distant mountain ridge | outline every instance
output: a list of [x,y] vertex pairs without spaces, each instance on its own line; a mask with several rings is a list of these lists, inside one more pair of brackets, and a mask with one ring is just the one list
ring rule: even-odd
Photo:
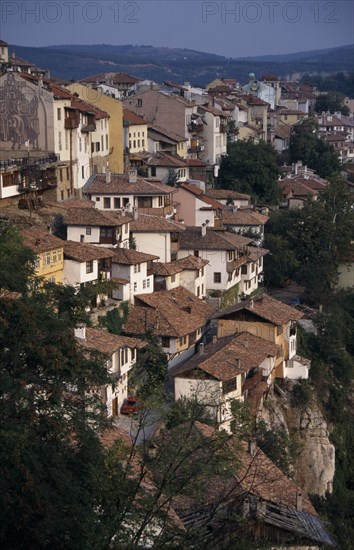
[[246,58],[229,58],[215,54],[180,48],[127,45],[116,45],[99,44],[97,45],[66,45],[39,47],[11,46],[17,56],[33,61],[38,67],[50,69],[51,74],[64,79],[79,80],[95,73],[108,72],[127,72],[136,76],[161,82],[166,79],[181,82],[188,81],[194,84],[204,85],[215,78],[226,77],[235,77],[242,82],[247,82],[249,72],[254,72],[259,79],[263,73],[271,73],[284,79],[294,74],[313,73],[331,74],[337,72],[354,72],[354,44],[340,47],[287,54],[259,56]]

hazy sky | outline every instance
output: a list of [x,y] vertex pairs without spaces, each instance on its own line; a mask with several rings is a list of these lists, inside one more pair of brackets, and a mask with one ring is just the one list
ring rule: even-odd
[[350,0],[253,0],[219,1],[191,0],[100,0],[96,1],[66,0],[51,1],[43,0],[28,1],[2,0],[0,7],[1,15],[1,38],[11,44],[34,46],[66,44],[132,44],[189,48],[234,57],[285,53],[338,46],[354,42],[354,3]]

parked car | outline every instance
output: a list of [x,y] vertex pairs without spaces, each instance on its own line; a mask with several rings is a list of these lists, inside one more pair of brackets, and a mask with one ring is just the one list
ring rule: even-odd
[[130,396],[124,400],[120,410],[121,414],[133,414],[137,413],[141,405],[138,399],[135,397]]

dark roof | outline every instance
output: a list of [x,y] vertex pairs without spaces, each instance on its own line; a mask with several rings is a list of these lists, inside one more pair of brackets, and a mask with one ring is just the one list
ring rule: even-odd
[[218,380],[222,381],[226,381],[259,366],[269,356],[275,357],[279,348],[279,346],[264,339],[246,332],[242,332],[234,336],[219,339],[216,343],[209,344],[204,347],[204,352],[194,356],[183,365],[175,370],[173,376],[185,378],[194,377],[192,372],[196,369],[200,370]]
[[36,254],[56,249],[63,248],[65,241],[39,228],[34,226],[27,229],[22,229],[20,233],[24,241],[24,245],[32,250]]
[[264,293],[259,297],[236,304],[214,315],[214,318],[227,318],[234,313],[242,310],[246,310],[252,313],[256,316],[258,316],[276,325],[283,325],[292,320],[294,321],[303,317],[303,313],[292,307],[287,305],[280,301],[275,299]]
[[124,326],[124,331],[129,334],[137,335],[141,335],[151,330],[160,336],[168,336],[177,338],[192,333],[201,328],[210,318],[214,310],[210,305],[182,287],[178,287],[169,291],[162,291],[136,296],[136,306],[130,311],[128,319]]
[[205,236],[202,236],[202,227],[188,226],[184,232],[180,236],[180,249],[190,250],[192,249],[199,250],[238,250],[242,249],[247,245],[251,243],[252,239],[240,236],[235,233],[228,232],[224,230],[216,230],[212,228],[206,228],[206,232]]
[[105,354],[112,354],[116,351],[121,348],[127,347],[140,349],[146,347],[146,342],[139,339],[116,335],[99,329],[86,327],[86,339],[76,338],[77,342],[85,348],[96,350]]
[[145,233],[158,232],[174,232],[178,231],[183,233],[186,229],[186,226],[181,223],[168,219],[156,216],[145,214],[139,213],[138,219],[134,220],[131,220],[130,227],[131,232],[134,233],[147,232]]
[[145,262],[158,259],[159,257],[154,255],[145,253],[130,249],[122,248],[114,248],[113,253],[112,262],[115,263],[129,265],[134,265]]
[[114,252],[107,248],[96,246],[91,244],[72,241],[68,240],[63,242],[64,246],[64,257],[70,259],[75,260],[80,262],[84,262],[94,260],[98,260],[108,258],[112,258],[115,256]]
[[95,208],[69,208],[64,218],[64,223],[67,225],[81,226],[114,227],[118,227],[130,222],[131,218],[127,216],[123,216],[115,212],[105,212]]
[[229,198],[236,200],[237,199],[246,200],[250,201],[250,195],[237,192],[232,190],[224,189],[207,189],[206,194],[210,197],[217,200],[226,200]]
[[90,195],[95,194],[103,194],[107,195],[111,194],[130,195],[142,196],[143,195],[166,195],[174,192],[173,188],[164,184],[159,180],[152,181],[138,176],[135,182],[129,182],[129,176],[125,174],[111,174],[111,180],[108,184],[106,181],[106,174],[95,174],[89,178],[83,188],[83,192]]

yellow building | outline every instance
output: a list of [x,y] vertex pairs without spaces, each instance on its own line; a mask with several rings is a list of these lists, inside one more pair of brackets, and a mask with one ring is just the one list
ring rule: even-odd
[[277,118],[281,120],[282,122],[287,124],[291,126],[296,124],[301,120],[302,120],[307,117],[306,113],[303,112],[298,110],[292,109],[283,109],[283,110],[276,112],[276,114]]
[[101,89],[94,89],[79,83],[73,83],[67,87],[72,93],[76,93],[82,99],[87,102],[104,111],[110,115],[109,124],[109,141],[110,145],[109,154],[109,167],[112,172],[117,173],[124,173],[124,165],[123,152],[124,148],[123,127],[123,106],[120,100],[104,94]]
[[36,256],[35,267],[35,275],[51,282],[58,283],[62,282],[62,275],[64,263],[63,244],[62,240],[36,227],[32,227],[21,231],[21,233],[25,246],[31,249]]

